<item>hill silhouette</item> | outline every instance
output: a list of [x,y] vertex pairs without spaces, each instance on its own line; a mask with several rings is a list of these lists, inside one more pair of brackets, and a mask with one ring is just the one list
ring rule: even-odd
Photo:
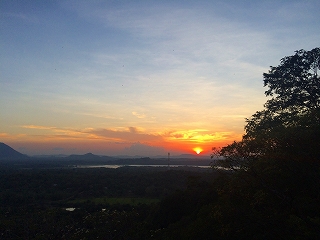
[[113,157],[105,156],[101,156],[90,153],[88,153],[81,155],[73,154],[66,157],[66,159],[71,160],[114,160],[114,158]]
[[71,159],[69,158],[74,159],[100,159],[100,156],[92,154],[93,153],[88,153],[81,155],[73,154],[67,157],[67,158]]
[[28,156],[19,152],[15,150],[9,146],[3,143],[0,143],[0,160],[9,159],[24,159],[28,158]]

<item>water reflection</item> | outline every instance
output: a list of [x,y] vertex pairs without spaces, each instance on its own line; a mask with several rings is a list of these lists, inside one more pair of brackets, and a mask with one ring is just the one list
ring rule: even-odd
[[75,210],[77,208],[65,208],[66,211],[70,211],[71,212]]
[[122,167],[161,167],[170,168],[185,167],[202,168],[209,168],[212,166],[206,166],[188,165],[169,165],[171,166],[165,165],[78,165],[73,167],[78,168],[105,168],[116,169]]

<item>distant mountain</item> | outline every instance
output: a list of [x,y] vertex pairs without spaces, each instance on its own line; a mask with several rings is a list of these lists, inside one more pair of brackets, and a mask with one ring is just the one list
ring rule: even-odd
[[25,159],[29,158],[28,156],[19,152],[15,150],[9,146],[3,143],[0,143],[0,160],[20,159]]
[[67,157],[66,158],[66,159],[77,160],[114,160],[114,158],[113,157],[105,156],[101,156],[90,153],[85,153],[87,154],[79,155],[73,154]]
[[44,154],[40,155],[34,155],[31,157],[36,158],[64,158],[69,156],[70,155],[60,154],[49,155]]
[[82,155],[74,154],[73,154],[67,157],[67,158],[71,159],[69,158],[74,159],[100,159],[101,157],[97,155],[95,155],[91,153],[87,153]]
[[113,158],[122,159],[137,159],[144,158],[147,156],[137,155],[133,155],[135,156],[129,155],[117,155],[112,157],[115,157]]

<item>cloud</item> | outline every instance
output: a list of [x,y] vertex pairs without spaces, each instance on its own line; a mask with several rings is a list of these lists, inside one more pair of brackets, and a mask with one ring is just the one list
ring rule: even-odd
[[[187,5],[183,7],[174,7],[170,4],[125,4],[120,6],[111,4],[89,4],[82,2],[76,9],[82,17],[88,18],[104,25],[108,29],[112,27],[117,28],[145,44],[134,45],[123,53],[118,51],[114,52],[96,51],[97,62],[113,66],[122,66],[121,62],[125,61],[128,66],[133,66],[128,73],[121,72],[122,77],[126,79],[134,79],[130,90],[135,89],[135,94],[122,88],[121,100],[125,95],[135,99],[138,94],[140,101],[134,101],[134,105],[143,104],[147,110],[153,111],[151,105],[161,104],[165,101],[169,101],[173,105],[174,101],[181,109],[186,101],[199,103],[208,109],[208,100],[215,95],[221,95],[218,89],[222,89],[228,94],[228,98],[238,102],[239,97],[235,91],[229,91],[229,84],[236,84],[241,87],[248,84],[261,87],[261,74],[265,69],[260,66],[269,66],[256,60],[265,61],[266,48],[269,44],[270,36],[262,29],[254,29],[247,24],[228,17],[220,17],[219,8],[213,8],[213,14],[201,8],[193,8]],[[146,114],[134,111],[133,115],[138,118],[146,118]],[[245,93],[247,85],[237,91],[248,98]],[[204,77],[202,81],[198,78],[199,73]],[[218,87],[213,87],[211,83],[217,83]],[[162,107],[162,113],[166,110]],[[225,5],[220,3],[219,7]]]
[[[256,29],[250,28],[251,24],[240,22],[228,15],[221,16],[220,9],[216,7],[212,8],[208,11],[202,8],[193,8],[187,5],[179,7],[175,7],[170,4],[145,4],[141,5],[137,4],[126,4],[112,8],[104,4],[100,5],[90,4],[83,2],[76,9],[81,16],[98,21],[107,28],[116,28],[121,29],[127,33],[136,37],[142,42],[147,44],[151,48],[147,51],[139,49],[139,54],[135,54],[135,60],[137,60],[137,56],[145,55],[141,58],[147,60],[146,63],[151,63],[157,66],[176,66],[187,66],[188,71],[194,69],[199,70],[199,67],[203,69],[204,63],[210,63],[215,59],[223,60],[246,55],[261,53],[262,47],[268,45],[269,39],[267,33],[261,29]],[[114,59],[111,54],[108,58],[112,62]],[[146,54],[153,54],[153,59]],[[227,8],[225,3],[224,10]]]
[[[77,129],[69,128],[61,128],[49,126],[31,125],[25,125],[21,128],[36,130],[40,130],[36,133],[38,134],[28,135],[31,137],[56,140],[60,139],[64,139],[87,140],[92,139],[116,142],[125,142],[130,143],[139,141],[142,142],[158,142],[163,140],[163,138],[160,134],[146,133],[144,132],[143,128],[135,127],[132,126],[130,127],[114,129],[110,129],[104,128],[100,129],[92,128]],[[1,134],[5,137],[6,137],[6,134]]]
[[116,117],[114,116],[104,115],[100,113],[91,113],[79,112],[75,112],[75,114],[83,115],[91,117],[100,118],[102,118],[107,119],[120,121],[124,119],[122,118]]
[[138,118],[142,119],[146,117],[146,115],[144,114],[140,114],[136,112],[132,112],[132,115],[136,116]]
[[32,125],[23,125],[22,128],[29,129],[33,130],[33,134],[29,134],[28,136],[38,138],[49,139],[53,140],[78,139],[88,139],[92,138],[92,137],[82,130],[75,129],[69,128],[62,128],[50,126]]
[[110,140],[124,142],[135,142],[139,141],[144,142],[151,142],[160,141],[163,139],[161,135],[153,134],[149,134],[141,132],[138,128],[134,127],[128,127],[128,129],[126,130],[122,130],[102,129],[95,129],[87,131],[87,133],[108,139]]
[[132,127],[113,129],[104,128],[100,129],[92,128],[80,129],[62,128],[32,125],[25,125],[24,128],[35,129],[47,132],[31,135],[32,137],[55,140],[65,140],[69,139],[80,140],[87,140],[91,139],[107,141],[108,142],[131,143],[139,142],[148,143],[178,142],[201,143],[208,143],[227,140],[233,138],[238,139],[240,135],[230,131],[218,131],[212,132],[211,130],[199,128],[195,129],[177,130],[161,133],[146,133],[144,129],[137,127],[130,126]]
[[28,129],[33,129],[48,130],[56,130],[59,128],[55,127],[46,126],[34,125],[24,125],[20,127]]
[[0,133],[0,138],[10,138],[10,135],[7,133]]
[[138,131],[139,130],[135,127],[129,127],[130,134],[131,133],[137,133]]
[[231,137],[235,137],[235,135],[233,132],[229,132],[225,131],[211,133],[209,130],[201,129],[195,129],[193,130],[177,131],[171,132],[166,135],[166,138],[172,141],[176,140],[179,141],[195,142],[200,143],[212,143],[216,141],[220,141],[228,139]]
[[0,134],[0,141],[2,141],[1,139],[4,139],[5,141],[10,140],[8,141],[15,140],[21,140],[26,138],[27,136],[27,135],[22,133],[18,134],[12,134],[4,133],[5,132],[1,133]]
[[92,128],[80,129],[62,128],[33,125],[25,125],[24,128],[31,129],[36,129],[42,131],[46,131],[42,134],[40,133],[27,136],[33,138],[49,140],[80,140],[84,141],[89,140],[98,140],[115,143],[132,143],[141,142],[144,144],[160,144],[173,142],[178,143],[211,143],[224,141],[232,139],[239,139],[243,135],[230,131],[217,131],[213,132],[210,130],[200,128],[196,129],[176,130],[167,132],[151,133],[146,133],[144,129],[137,127],[130,127],[114,129],[110,129],[104,128],[100,129]]

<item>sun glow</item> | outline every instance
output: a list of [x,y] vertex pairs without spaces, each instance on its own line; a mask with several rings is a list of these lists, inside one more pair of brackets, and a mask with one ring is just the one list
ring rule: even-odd
[[192,149],[198,154],[199,154],[204,150],[201,148],[197,147]]

